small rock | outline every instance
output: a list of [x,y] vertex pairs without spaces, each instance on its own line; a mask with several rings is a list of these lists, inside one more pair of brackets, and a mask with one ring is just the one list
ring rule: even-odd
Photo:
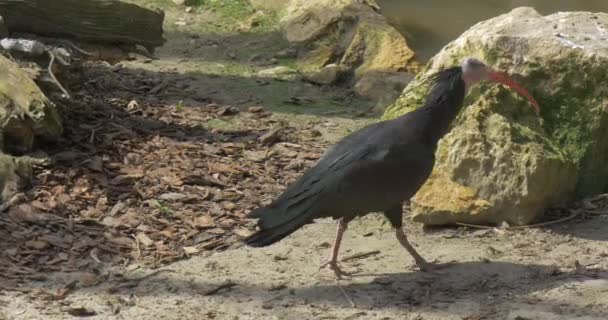
[[336,64],[329,64],[320,69],[319,71],[308,73],[305,75],[305,79],[311,82],[322,85],[326,85],[333,84],[337,82],[344,72],[344,68]]
[[248,111],[251,113],[259,113],[263,111],[264,110],[262,106],[252,106],[248,108]]
[[291,68],[284,66],[278,66],[272,68],[261,70],[257,73],[257,77],[268,78],[272,78],[284,80],[291,80],[295,79],[299,75],[297,71]]
[[387,105],[396,99],[401,94],[403,90],[414,78],[414,76],[405,72],[369,72],[360,78],[355,85],[354,89],[356,94],[362,97],[382,104]]
[[193,7],[189,6],[188,5],[185,9],[186,14],[187,13],[189,13],[193,12]]
[[270,302],[265,302],[260,306],[264,309],[272,309],[274,307],[272,303]]

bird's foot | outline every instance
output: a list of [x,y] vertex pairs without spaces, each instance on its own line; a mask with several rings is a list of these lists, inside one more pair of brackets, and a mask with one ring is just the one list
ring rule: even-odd
[[332,270],[336,278],[336,279],[341,280],[345,278],[343,277],[351,277],[353,273],[350,273],[343,271],[337,263],[336,261],[332,261],[330,260],[320,266],[319,270],[323,269],[323,268],[327,267],[331,270]]

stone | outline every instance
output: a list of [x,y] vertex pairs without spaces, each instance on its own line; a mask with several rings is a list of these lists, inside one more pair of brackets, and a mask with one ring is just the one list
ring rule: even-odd
[[451,224],[458,222],[478,224],[498,224],[523,225],[537,220],[548,207],[560,205],[578,197],[608,192],[608,133],[608,88],[602,84],[607,81],[608,59],[608,13],[564,12],[542,16],[532,8],[522,7],[503,15],[477,24],[442,49],[429,63],[398,99],[385,112],[385,118],[393,118],[421,106],[428,88],[428,76],[440,69],[458,64],[464,56],[476,57],[501,70],[506,71],[531,92],[541,106],[540,117],[534,114],[527,100],[501,85],[485,83],[471,89],[462,112],[453,125],[453,130],[440,142],[436,155],[437,161],[433,174],[412,201],[413,219],[428,225]]
[[292,80],[298,77],[299,73],[295,70],[291,68],[284,66],[278,66],[258,71],[257,76],[263,78],[271,78],[283,80]]
[[3,149],[7,148],[23,152],[30,150],[36,137],[51,141],[58,139],[61,135],[63,130],[60,116],[56,107],[44,94],[31,78],[15,63],[0,55],[0,129],[2,133],[0,148]]
[[287,13],[281,20],[286,39],[294,46],[298,48],[298,67],[305,71],[317,71],[329,64],[335,63],[347,69],[358,78],[369,71],[401,71],[417,67],[414,57],[414,53],[408,46],[404,37],[394,28],[371,6],[356,0],[292,0],[287,7]]
[[393,102],[399,97],[403,90],[414,78],[412,74],[405,72],[369,72],[360,78],[354,86],[355,92],[358,96],[374,101],[378,109],[382,109]]
[[328,85],[336,83],[344,73],[344,68],[336,64],[330,64],[326,66],[317,71],[310,72],[305,75],[305,79],[313,83],[324,85]]

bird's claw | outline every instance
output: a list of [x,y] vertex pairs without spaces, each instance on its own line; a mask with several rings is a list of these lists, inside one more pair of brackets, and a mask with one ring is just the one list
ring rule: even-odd
[[343,277],[351,277],[353,273],[350,273],[343,271],[337,263],[336,261],[332,261],[330,260],[320,266],[319,271],[324,268],[327,267],[334,272],[336,279],[341,280],[345,278]]

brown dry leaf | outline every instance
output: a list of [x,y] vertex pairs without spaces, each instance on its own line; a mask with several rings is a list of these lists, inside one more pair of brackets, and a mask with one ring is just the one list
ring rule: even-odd
[[317,160],[321,155],[322,154],[306,152],[303,152],[299,154],[298,157],[302,159],[313,160]]
[[85,164],[87,168],[88,168],[94,171],[101,172],[103,171],[103,160],[102,158],[98,156],[95,156],[90,159],[84,161],[83,164]]
[[79,307],[71,307],[66,310],[67,313],[73,316],[78,317],[85,317],[94,316],[98,314],[93,310],[82,306],[77,306]]
[[139,219],[141,214],[139,210],[134,208],[129,208],[126,213],[122,215],[119,219],[123,224],[129,227],[133,228],[137,227],[140,223]]
[[42,210],[47,211],[51,209],[51,207],[38,200],[35,200],[30,203],[34,208]]
[[148,237],[145,233],[141,232],[139,233],[138,233],[136,237],[139,241],[139,243],[146,247],[150,247],[154,245],[154,241]]
[[183,249],[186,253],[186,254],[190,255],[195,254],[201,252],[195,247],[191,247],[185,246],[187,247],[183,247]]
[[211,234],[221,235],[226,233],[227,232],[223,229],[219,228],[214,228],[206,231]]
[[108,232],[107,231],[104,235],[106,239],[107,240],[112,243],[119,246],[126,247],[132,247],[133,245],[133,240],[127,237],[123,236],[116,236]]
[[109,216],[107,216],[102,219],[101,223],[106,226],[111,227],[117,227],[123,224],[123,222],[119,219]]
[[227,187],[229,185],[219,179],[209,175],[203,175],[193,174],[183,178],[184,183],[187,184],[193,185],[210,186]]
[[50,245],[47,242],[38,240],[31,240],[24,243],[29,247],[37,250],[41,250],[46,248]]
[[235,166],[222,163],[208,163],[208,167],[209,171],[213,172],[224,173],[236,174],[240,173],[240,170],[235,167]]
[[205,215],[201,215],[201,216],[195,218],[192,223],[193,226],[201,229],[210,228],[214,227],[215,225],[214,219],[210,217]]
[[264,145],[270,145],[280,140],[281,138],[280,134],[282,129],[283,128],[275,128],[264,134],[265,135],[260,136],[258,140]]
[[68,203],[71,199],[69,195],[63,192],[59,194],[58,194],[56,198],[56,200],[60,203],[64,204]]
[[81,215],[86,218],[91,219],[96,219],[102,216],[103,214],[104,213],[97,208],[95,207],[88,207],[86,210],[82,211]]
[[140,265],[136,264],[131,264],[126,267],[126,270],[130,272],[131,271],[132,271],[136,270],[140,268]]
[[266,151],[259,151],[247,150],[243,152],[243,156],[248,160],[255,162],[262,162],[266,160]]
[[173,202],[174,201],[181,201],[185,200],[189,198],[188,196],[182,193],[169,192],[171,193],[166,193],[161,195],[158,197],[160,200]]
[[126,206],[126,204],[124,202],[120,201],[118,201],[112,208],[108,214],[108,216],[112,217],[119,213],[123,212],[122,211]]
[[223,204],[224,208],[225,209],[229,211],[233,210],[236,206],[236,204],[232,202],[227,202]]
[[176,237],[176,227],[172,226],[168,226],[170,227],[167,227],[161,231],[159,233],[165,237],[174,240]]
[[56,221],[60,218],[47,214],[41,213],[35,208],[29,204],[22,204],[15,207],[10,208],[9,212],[9,216],[15,221],[22,222],[27,222],[44,225],[45,224],[52,221]]
[[178,187],[183,185],[184,183],[181,179],[173,175],[169,175],[171,176],[165,176],[161,178],[161,180],[169,184],[169,185]]

